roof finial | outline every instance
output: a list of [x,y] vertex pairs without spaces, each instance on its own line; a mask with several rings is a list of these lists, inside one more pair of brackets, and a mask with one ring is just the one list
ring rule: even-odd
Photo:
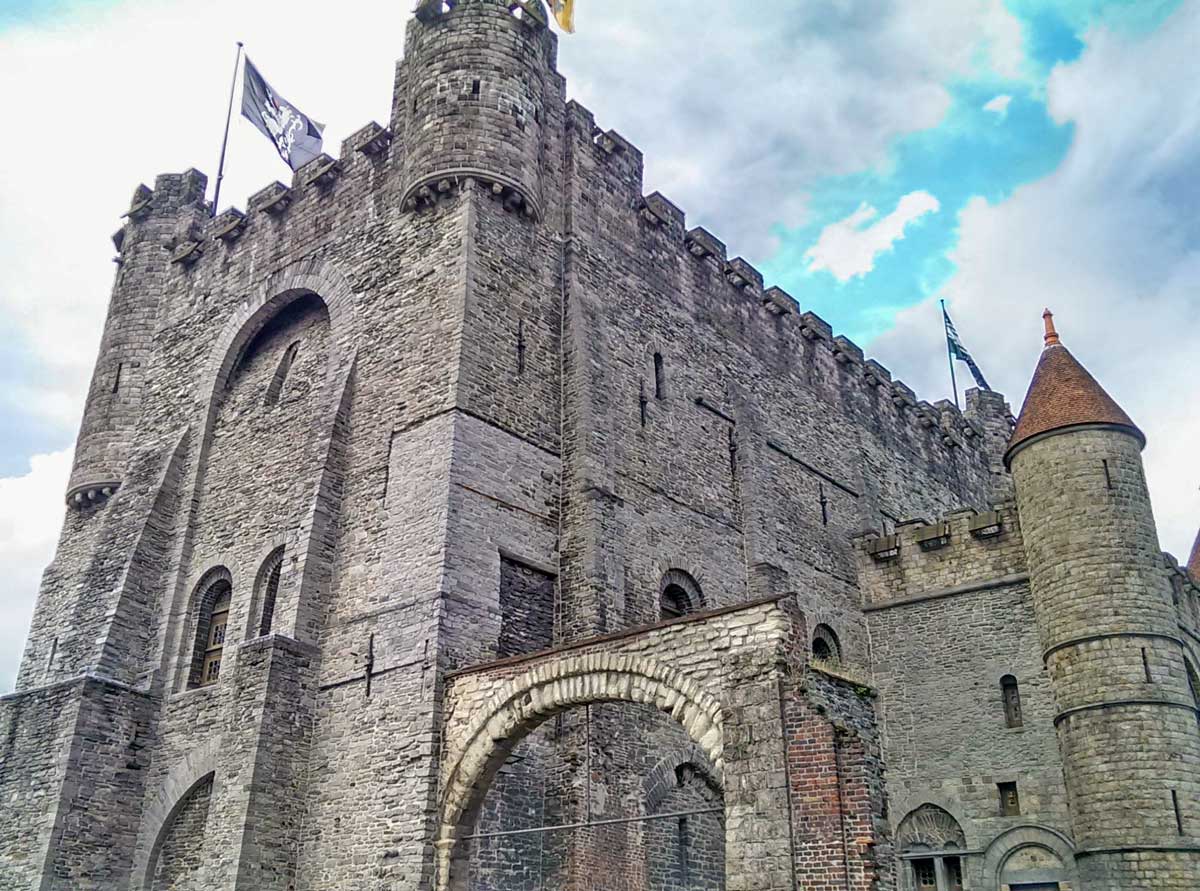
[[1043,314],[1045,329],[1044,341],[1046,346],[1060,345],[1061,341],[1055,327],[1053,319],[1053,314],[1049,308],[1046,308]]

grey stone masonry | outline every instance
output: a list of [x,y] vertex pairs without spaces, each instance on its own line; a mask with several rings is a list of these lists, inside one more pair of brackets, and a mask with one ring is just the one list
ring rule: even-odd
[[1097,430],[1031,443],[1017,458],[1017,500],[1003,459],[1013,420],[1002,394],[968,390],[965,410],[928,402],[659,193],[645,194],[641,151],[568,95],[543,0],[421,0],[407,31],[387,122],[365,122],[337,149],[211,217],[202,172],[167,174],[136,190],[115,240],[119,263],[76,450],[57,552],[44,574],[14,693],[0,698],[0,891],[493,891],[901,891],[933,877],[940,891],[1035,886],[1099,889],[1194,888],[1200,589],[1158,551],[1136,452]]
[[1053,433],[1024,443],[1012,457],[1039,634],[1055,700],[1055,722],[1062,754],[1080,877],[1085,887],[1124,889],[1177,889],[1200,887],[1200,737],[1176,606],[1160,554],[1140,455],[1141,441],[1125,430],[1094,425]]

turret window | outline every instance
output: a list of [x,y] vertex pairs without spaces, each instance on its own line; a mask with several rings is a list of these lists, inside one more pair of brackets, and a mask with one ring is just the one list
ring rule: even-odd
[[1005,675],[1001,680],[1001,689],[1006,725],[1009,729],[1023,726],[1023,716],[1018,681],[1013,675]]
[[661,353],[655,352],[653,358],[655,397],[660,400],[666,398],[667,390],[664,359]]

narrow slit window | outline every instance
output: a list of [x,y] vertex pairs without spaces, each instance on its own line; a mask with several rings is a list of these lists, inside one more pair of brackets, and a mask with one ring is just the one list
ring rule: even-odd
[[644,381],[639,381],[639,394],[638,399],[639,403],[640,425],[645,428],[647,421],[647,407],[648,401],[645,392],[645,385]]
[[1110,490],[1114,489],[1110,466],[1108,460],[1104,459],[1102,462],[1106,484],[1106,488]]
[[118,393],[121,383],[124,364],[122,363],[118,363],[114,377],[112,388],[112,393],[114,394]]
[[654,374],[655,396],[658,399],[666,399],[665,363],[661,353],[656,352],[653,357],[654,367]]
[[526,347],[524,323],[523,320],[518,320],[516,345],[517,357],[517,370],[519,375],[524,374],[526,365]]
[[1015,676],[1007,675],[1001,679],[1002,698],[1006,724],[1007,728],[1015,728],[1023,726],[1023,719],[1019,685]]
[[1178,835],[1182,836],[1185,834],[1181,809],[1177,790],[1171,790],[1172,802],[1177,830]]
[[478,79],[474,79],[472,83],[472,87],[471,94],[474,98],[478,98],[481,93],[481,81]]
[[261,618],[259,628],[259,636],[265,636],[271,633],[278,591],[281,576],[282,556],[269,574],[264,590]]
[[281,401],[288,376],[297,356],[301,343],[297,341],[288,346],[284,353],[268,388],[266,396],[266,405],[271,406],[276,405]]
[[1149,684],[1154,683],[1149,661],[1147,649],[1143,647],[1141,650],[1142,663],[1144,672],[1145,682]]

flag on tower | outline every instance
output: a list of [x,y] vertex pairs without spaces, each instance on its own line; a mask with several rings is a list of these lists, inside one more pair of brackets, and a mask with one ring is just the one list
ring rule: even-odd
[[245,60],[242,102],[242,114],[273,142],[281,156],[294,171],[322,154],[322,136],[324,125],[315,122],[274,91],[247,56]]
[[991,390],[980,370],[969,352],[962,343],[957,331],[943,304],[943,312],[946,335],[951,356],[966,363],[979,387],[984,390]]
[[553,14],[559,25],[568,33],[574,33],[574,10],[575,0],[552,0],[552,4]]

